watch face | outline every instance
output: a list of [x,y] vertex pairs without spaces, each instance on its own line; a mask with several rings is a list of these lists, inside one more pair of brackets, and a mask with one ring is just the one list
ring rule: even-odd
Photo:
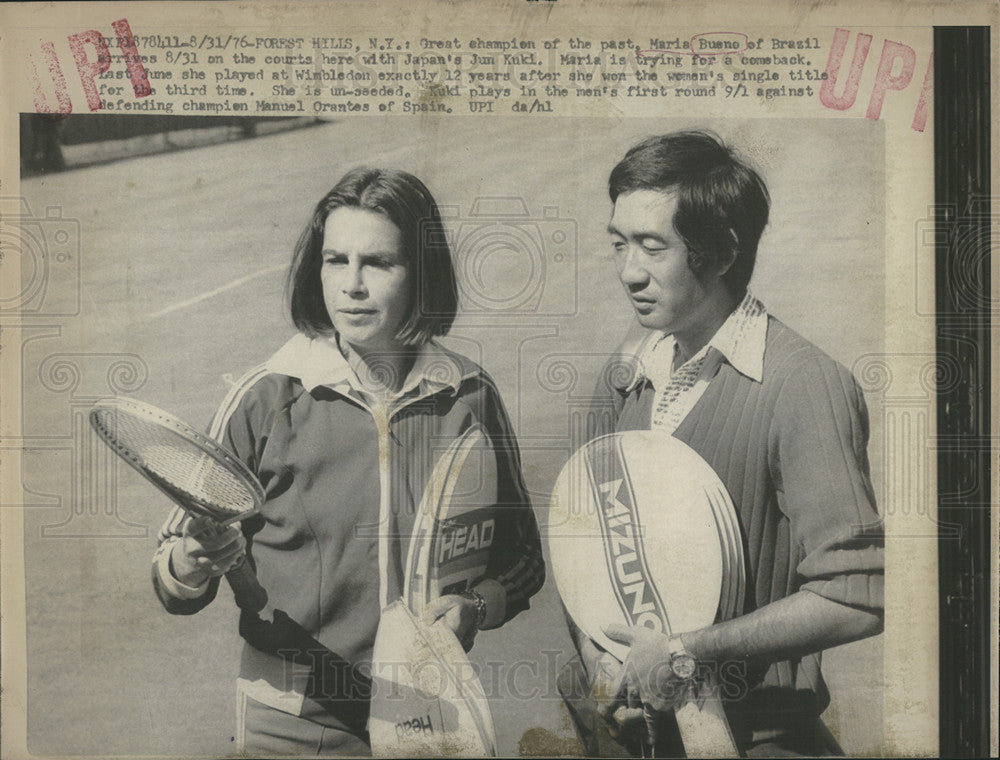
[[687,654],[680,654],[672,658],[671,663],[671,670],[678,678],[686,680],[694,677],[697,665],[695,658]]

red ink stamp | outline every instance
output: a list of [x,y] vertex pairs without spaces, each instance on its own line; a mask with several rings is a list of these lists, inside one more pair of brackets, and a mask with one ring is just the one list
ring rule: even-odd
[[706,58],[719,55],[733,55],[745,52],[751,48],[748,35],[740,32],[707,32],[694,35],[686,43],[686,49],[680,49],[680,40],[676,39],[666,44],[659,45],[653,48],[637,50],[636,54],[639,58],[663,55],[686,55]]
[[[850,34],[850,30],[838,28],[835,32],[826,68],[826,77],[821,86],[819,94],[820,100],[825,107],[835,110],[846,111],[853,106],[857,98],[860,80],[866,64],[873,36],[858,32],[850,62],[845,69],[844,58]],[[898,92],[907,88],[911,83],[916,66],[916,54],[912,47],[901,43],[886,39],[883,43],[881,55],[865,117],[875,120],[879,118],[887,94],[891,91]],[[933,88],[933,53],[928,59],[921,92],[911,124],[913,130],[922,132],[926,125],[930,95]],[[841,95],[836,94],[838,80],[842,82]]]
[[[86,99],[90,111],[100,110],[103,106],[96,79],[110,69],[112,57],[106,38],[97,30],[92,29],[67,36],[67,40]],[[29,71],[33,87],[35,108],[38,113],[69,115],[73,107],[65,77],[53,41],[41,44],[41,54],[51,82],[51,93],[55,100],[54,105],[44,87],[34,56],[29,52],[28,59]],[[152,90],[127,19],[122,18],[111,23],[121,52],[121,57],[129,75],[136,98],[149,96]]]

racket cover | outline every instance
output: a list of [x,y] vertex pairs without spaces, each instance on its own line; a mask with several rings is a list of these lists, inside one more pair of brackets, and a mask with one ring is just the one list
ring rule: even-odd
[[[554,579],[568,613],[585,634],[622,662],[628,656],[628,647],[607,637],[603,629],[609,624],[642,625],[668,635],[701,628],[738,613],[744,585],[743,553],[735,510],[724,485],[709,465],[692,449],[673,437],[652,431],[629,431],[601,437],[586,444],[571,457],[557,479],[548,514],[546,536]],[[715,757],[738,755],[723,711],[717,683],[710,678],[700,684],[699,700],[687,702],[677,709],[677,720],[688,756]]]
[[492,757],[496,755],[496,740],[490,708],[480,682],[459,642],[443,622],[429,625],[411,613],[402,599],[384,608],[374,646],[372,694],[369,731],[373,753],[375,757]]
[[404,598],[414,614],[420,616],[428,603],[443,595],[462,593],[485,574],[493,539],[497,513],[497,471],[496,454],[482,426],[476,424],[451,443],[436,463],[419,505],[407,557],[404,584]]

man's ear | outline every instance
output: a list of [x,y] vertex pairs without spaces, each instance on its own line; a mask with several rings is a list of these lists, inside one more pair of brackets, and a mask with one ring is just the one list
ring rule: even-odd
[[730,246],[719,260],[716,275],[720,277],[724,276],[733,266],[738,256],[739,248],[739,239],[734,229],[730,228],[728,232],[731,242]]

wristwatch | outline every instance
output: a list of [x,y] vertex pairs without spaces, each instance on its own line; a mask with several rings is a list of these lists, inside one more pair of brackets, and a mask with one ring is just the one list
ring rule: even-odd
[[679,679],[686,681],[693,679],[697,671],[697,660],[685,649],[680,635],[669,636],[668,643],[668,650],[670,657],[670,665],[672,673]]
[[477,591],[473,590],[467,590],[460,595],[476,603],[476,615],[475,628],[480,630],[485,621],[487,612],[487,606],[486,601],[483,595]]

